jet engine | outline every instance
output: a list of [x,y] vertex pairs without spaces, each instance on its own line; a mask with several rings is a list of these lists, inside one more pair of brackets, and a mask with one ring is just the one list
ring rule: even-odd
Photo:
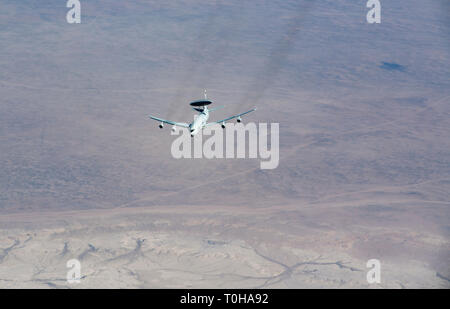
[[161,130],[164,126],[162,121],[159,125],[159,127]]

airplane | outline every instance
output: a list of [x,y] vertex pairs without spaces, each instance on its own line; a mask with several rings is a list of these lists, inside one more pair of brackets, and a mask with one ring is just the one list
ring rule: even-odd
[[220,124],[224,130],[226,121],[228,121],[236,118],[237,122],[239,123],[242,121],[241,116],[247,114],[256,110],[256,107],[248,111],[217,121],[208,123],[209,115],[210,112],[219,109],[219,108],[208,109],[207,105],[211,105],[212,101],[208,100],[206,90],[204,92],[204,100],[199,100],[191,102],[190,104],[195,111],[199,112],[198,116],[193,119],[195,120],[191,123],[185,123],[177,122],[166,120],[156,117],[150,115],[149,117],[152,119],[160,122],[159,127],[161,130],[164,126],[164,122],[168,124],[173,125],[172,130],[174,132],[177,126],[182,127],[189,128],[190,130],[191,137],[193,137],[201,130],[207,126],[218,124]]

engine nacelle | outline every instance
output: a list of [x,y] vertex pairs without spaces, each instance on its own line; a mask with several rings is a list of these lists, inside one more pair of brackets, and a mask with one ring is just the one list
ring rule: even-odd
[[162,121],[159,125],[159,127],[161,130],[164,126],[163,122]]
[[225,129],[225,123],[224,121],[221,125],[222,129]]
[[242,120],[241,117],[238,117],[237,120],[238,123],[241,123]]
[[176,126],[174,125],[171,129],[172,132],[175,132],[176,130]]

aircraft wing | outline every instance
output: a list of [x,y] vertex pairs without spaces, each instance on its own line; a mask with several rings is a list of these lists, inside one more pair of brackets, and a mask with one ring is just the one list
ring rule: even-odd
[[243,115],[247,114],[256,110],[256,108],[254,108],[250,110],[240,114],[232,116],[222,120],[213,122],[207,123],[207,126],[211,125],[218,124],[225,122],[232,119],[237,118]]
[[171,121],[158,118],[157,117],[149,116],[151,119],[161,122],[177,126],[184,127],[188,128],[189,126],[189,124],[185,123],[175,122]]

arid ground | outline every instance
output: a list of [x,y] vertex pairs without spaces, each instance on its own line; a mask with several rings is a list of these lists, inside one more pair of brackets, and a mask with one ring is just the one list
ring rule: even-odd
[[[0,15],[0,288],[92,288],[96,287],[165,288],[450,288],[450,6],[449,1],[382,1],[381,24],[368,24],[366,1],[212,1],[200,0],[158,1],[81,1],[81,24],[69,24],[66,20],[66,0],[29,1],[1,0]],[[191,122],[194,114],[187,102],[201,98],[205,87],[214,106],[226,106],[211,115],[213,121],[256,106],[259,110],[243,118],[244,122],[279,123],[279,166],[275,169],[260,170],[260,159],[178,159],[172,158],[170,126],[158,130],[158,123],[147,118],[149,114],[181,122]],[[66,282],[67,260],[78,259],[81,264],[81,282],[73,285]],[[381,264],[381,283],[369,284],[366,279],[368,259],[378,259]]]

